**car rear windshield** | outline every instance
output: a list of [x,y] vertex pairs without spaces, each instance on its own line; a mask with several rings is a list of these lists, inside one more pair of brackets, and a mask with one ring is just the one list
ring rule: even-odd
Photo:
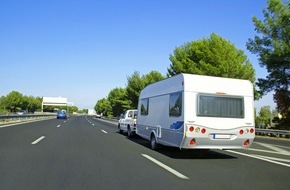
[[197,116],[210,117],[220,117],[239,118],[243,118],[244,116],[244,101],[243,97],[232,96],[218,95],[211,95],[199,94],[197,100]]

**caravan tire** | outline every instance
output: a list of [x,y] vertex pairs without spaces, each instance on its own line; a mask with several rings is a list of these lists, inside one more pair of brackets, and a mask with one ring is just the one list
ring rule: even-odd
[[154,134],[152,134],[150,140],[151,149],[153,150],[157,150],[159,146],[158,145]]

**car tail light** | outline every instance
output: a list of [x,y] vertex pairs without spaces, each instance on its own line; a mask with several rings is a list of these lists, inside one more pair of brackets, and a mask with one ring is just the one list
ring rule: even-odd
[[189,143],[189,145],[193,146],[194,144],[195,146],[195,139],[191,139]]

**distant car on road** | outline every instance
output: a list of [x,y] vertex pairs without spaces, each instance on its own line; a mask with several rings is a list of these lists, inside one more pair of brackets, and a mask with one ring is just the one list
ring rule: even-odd
[[25,110],[21,110],[17,112],[18,115],[22,115],[26,114],[26,111]]
[[102,118],[102,114],[96,114],[96,118]]
[[67,119],[67,115],[66,110],[59,110],[57,113],[57,119]]

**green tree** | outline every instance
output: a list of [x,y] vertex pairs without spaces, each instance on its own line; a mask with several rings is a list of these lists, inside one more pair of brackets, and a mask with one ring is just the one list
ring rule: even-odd
[[169,58],[172,63],[168,69],[168,74],[166,75],[172,76],[181,73],[189,73],[194,74],[215,76],[222,77],[244,79],[250,80],[251,82],[255,82],[255,73],[253,68],[247,57],[242,50],[238,50],[232,43],[213,33],[211,34],[209,39],[204,39],[186,43],[186,44],[176,48]]
[[19,110],[23,109],[22,106],[23,108],[24,100],[23,96],[20,92],[14,91],[10,92],[6,97],[5,100],[6,108],[11,112],[17,112]]
[[263,96],[264,95],[271,91],[274,91],[274,100],[277,104],[277,109],[282,115],[282,117],[280,125],[285,127],[290,128],[290,91],[289,87],[290,79],[290,12],[290,1],[288,1],[284,5],[281,0],[268,0],[267,8],[263,10],[264,20],[262,21],[255,17],[252,18],[257,34],[253,39],[249,39],[247,46],[248,50],[255,54],[258,54],[259,58],[260,67],[266,67],[268,74],[265,79],[261,78],[258,79],[258,86]]
[[142,77],[143,78],[145,83],[145,88],[148,85],[164,79],[166,78],[159,72],[157,71],[151,71],[151,72],[147,74]]
[[33,113],[37,110],[41,109],[41,103],[42,103],[40,99],[38,98],[32,97],[34,96],[28,96],[30,97],[25,97],[26,101],[25,106],[26,104],[25,110],[27,110],[29,112]]
[[259,113],[257,117],[256,115],[256,125],[258,126],[262,126],[262,128],[269,127],[271,126],[272,114],[269,106],[265,106],[261,108]]
[[130,109],[131,105],[131,101],[129,100],[128,99],[126,93],[127,93],[126,89],[120,88],[114,88],[114,89],[110,91],[107,99],[110,103],[112,110],[113,116],[119,116],[122,112],[123,114],[124,110]]
[[128,99],[132,102],[132,108],[136,109],[138,106],[138,101],[141,90],[148,85],[153,83],[164,79],[165,78],[162,74],[157,71],[151,71],[151,72],[145,75],[142,76],[141,77],[139,72],[135,72],[130,76],[132,77],[127,77],[127,80],[128,82],[126,90],[127,90],[127,95]]
[[[221,77],[242,79],[249,80],[253,83],[255,82],[255,72],[252,65],[249,61],[247,57],[242,50],[237,49],[232,43],[213,33],[212,33],[208,39],[203,39],[195,41],[189,42],[176,48],[169,58],[171,62],[172,62],[167,70],[168,71],[167,76],[173,76],[177,74],[184,73]],[[255,96],[257,100],[259,97],[259,93],[255,91]]]
[[104,117],[105,116],[111,117],[112,115],[112,108],[109,101],[105,98],[98,100],[94,108],[97,113],[102,113]]
[[127,89],[126,87],[127,95],[128,99],[132,102],[132,108],[136,109],[138,105],[138,101],[141,90],[145,87],[145,82],[140,75],[140,73],[136,71],[129,77],[127,77]]
[[83,110],[79,110],[79,113],[83,114],[88,113],[88,109],[81,109]]
[[68,106],[69,113],[72,114],[74,112],[78,112],[78,107],[76,106]]
[[1,96],[0,99],[0,115],[3,114],[7,113],[5,102],[5,96]]

